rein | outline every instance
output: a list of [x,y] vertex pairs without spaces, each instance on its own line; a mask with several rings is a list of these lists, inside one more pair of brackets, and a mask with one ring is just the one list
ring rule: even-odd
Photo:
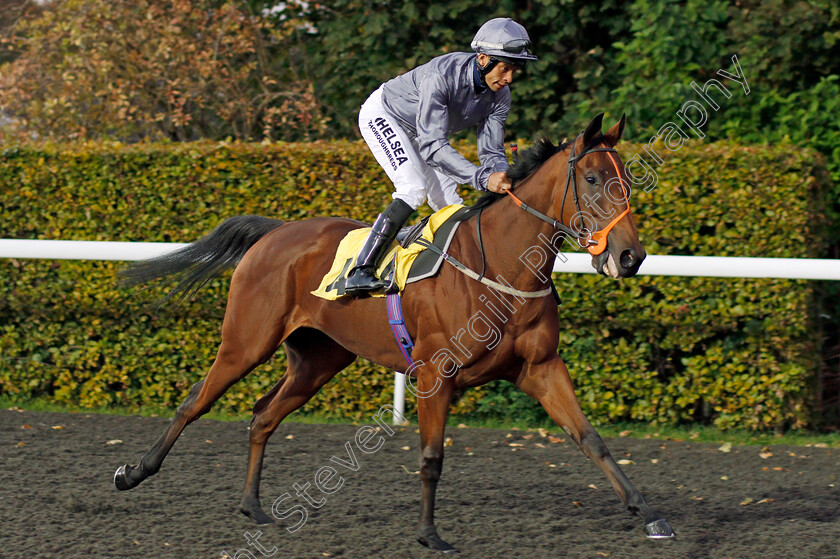
[[516,206],[547,223],[556,229],[577,240],[580,246],[586,249],[591,255],[596,256],[604,252],[607,245],[607,238],[610,232],[622,218],[629,214],[630,210],[629,201],[626,209],[622,212],[603,229],[596,231],[589,231],[585,226],[578,231],[562,223],[562,214],[570,184],[572,185],[573,199],[579,215],[581,211],[575,174],[575,164],[588,154],[596,152],[607,152],[616,171],[623,192],[626,197],[627,192],[621,179],[621,174],[613,154],[616,150],[604,147],[586,150],[578,156],[574,156],[575,142],[573,142],[568,163],[568,172],[560,212],[560,220],[554,219],[529,206],[522,201],[510,190],[506,191]]

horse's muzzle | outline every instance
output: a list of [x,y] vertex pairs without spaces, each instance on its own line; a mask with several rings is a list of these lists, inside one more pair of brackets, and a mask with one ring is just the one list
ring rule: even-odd
[[640,254],[636,249],[631,247],[621,251],[617,261],[610,251],[608,250],[592,258],[592,264],[598,273],[609,277],[620,278],[627,278],[636,275],[646,255],[643,249]]

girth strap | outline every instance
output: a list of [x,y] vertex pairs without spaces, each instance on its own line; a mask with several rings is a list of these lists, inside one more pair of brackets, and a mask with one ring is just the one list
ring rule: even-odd
[[401,298],[399,293],[388,293],[386,299],[387,312],[392,331],[400,351],[409,365],[409,371],[414,363],[411,356],[414,345],[410,335],[406,327],[401,307]]

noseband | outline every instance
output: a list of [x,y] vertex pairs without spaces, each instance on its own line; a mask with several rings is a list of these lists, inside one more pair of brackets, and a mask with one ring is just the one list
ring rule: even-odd
[[601,254],[606,249],[608,233],[617,225],[617,223],[630,212],[629,201],[626,209],[604,228],[596,231],[591,231],[584,226],[579,230],[574,229],[562,223],[562,215],[570,184],[572,185],[573,198],[578,216],[582,214],[579,202],[575,171],[575,164],[587,155],[596,152],[608,152],[615,169],[624,194],[627,195],[616,160],[612,154],[617,152],[613,149],[604,147],[585,150],[576,157],[574,153],[576,140],[572,144],[568,166],[568,172],[560,210],[560,220],[554,219],[530,207],[513,194],[511,190],[506,191],[517,206],[540,219],[550,224],[556,229],[577,240],[580,246],[585,248],[594,256]]

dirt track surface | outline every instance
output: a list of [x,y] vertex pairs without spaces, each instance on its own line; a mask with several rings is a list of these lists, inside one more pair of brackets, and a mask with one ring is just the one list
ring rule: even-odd
[[[310,511],[307,522],[293,534],[286,530],[301,518],[297,513],[271,526],[257,527],[238,512],[247,458],[247,424],[200,420],[186,429],[158,474],[131,491],[118,492],[111,483],[115,468],[124,463],[135,463],[168,423],[166,419],[75,414],[0,411],[0,496],[0,558],[223,558],[277,557],[428,558],[440,556],[415,543],[415,527],[419,509],[418,438],[414,427],[398,429],[376,453],[364,454],[354,444],[355,426],[282,424],[268,445],[261,496],[266,512],[284,492],[292,495],[277,511],[300,504]],[[625,511],[603,475],[563,434],[564,443],[532,432],[450,428],[436,517],[440,534],[459,549],[463,558],[525,557],[696,558],[825,558],[840,557],[840,449],[772,446],[762,459],[760,447],[734,447],[727,454],[716,445],[662,440],[611,439],[606,441],[616,459],[632,461],[622,467],[653,507],[663,511],[679,536],[676,540],[655,542],[644,539],[641,520]],[[294,493],[293,484],[314,483],[315,472],[327,465],[336,466],[345,484],[329,496],[310,486],[311,498],[327,500],[317,511]],[[359,469],[354,472],[330,460],[332,456],[348,461],[345,443],[351,443]],[[247,543],[244,532],[257,533],[263,552]]]

